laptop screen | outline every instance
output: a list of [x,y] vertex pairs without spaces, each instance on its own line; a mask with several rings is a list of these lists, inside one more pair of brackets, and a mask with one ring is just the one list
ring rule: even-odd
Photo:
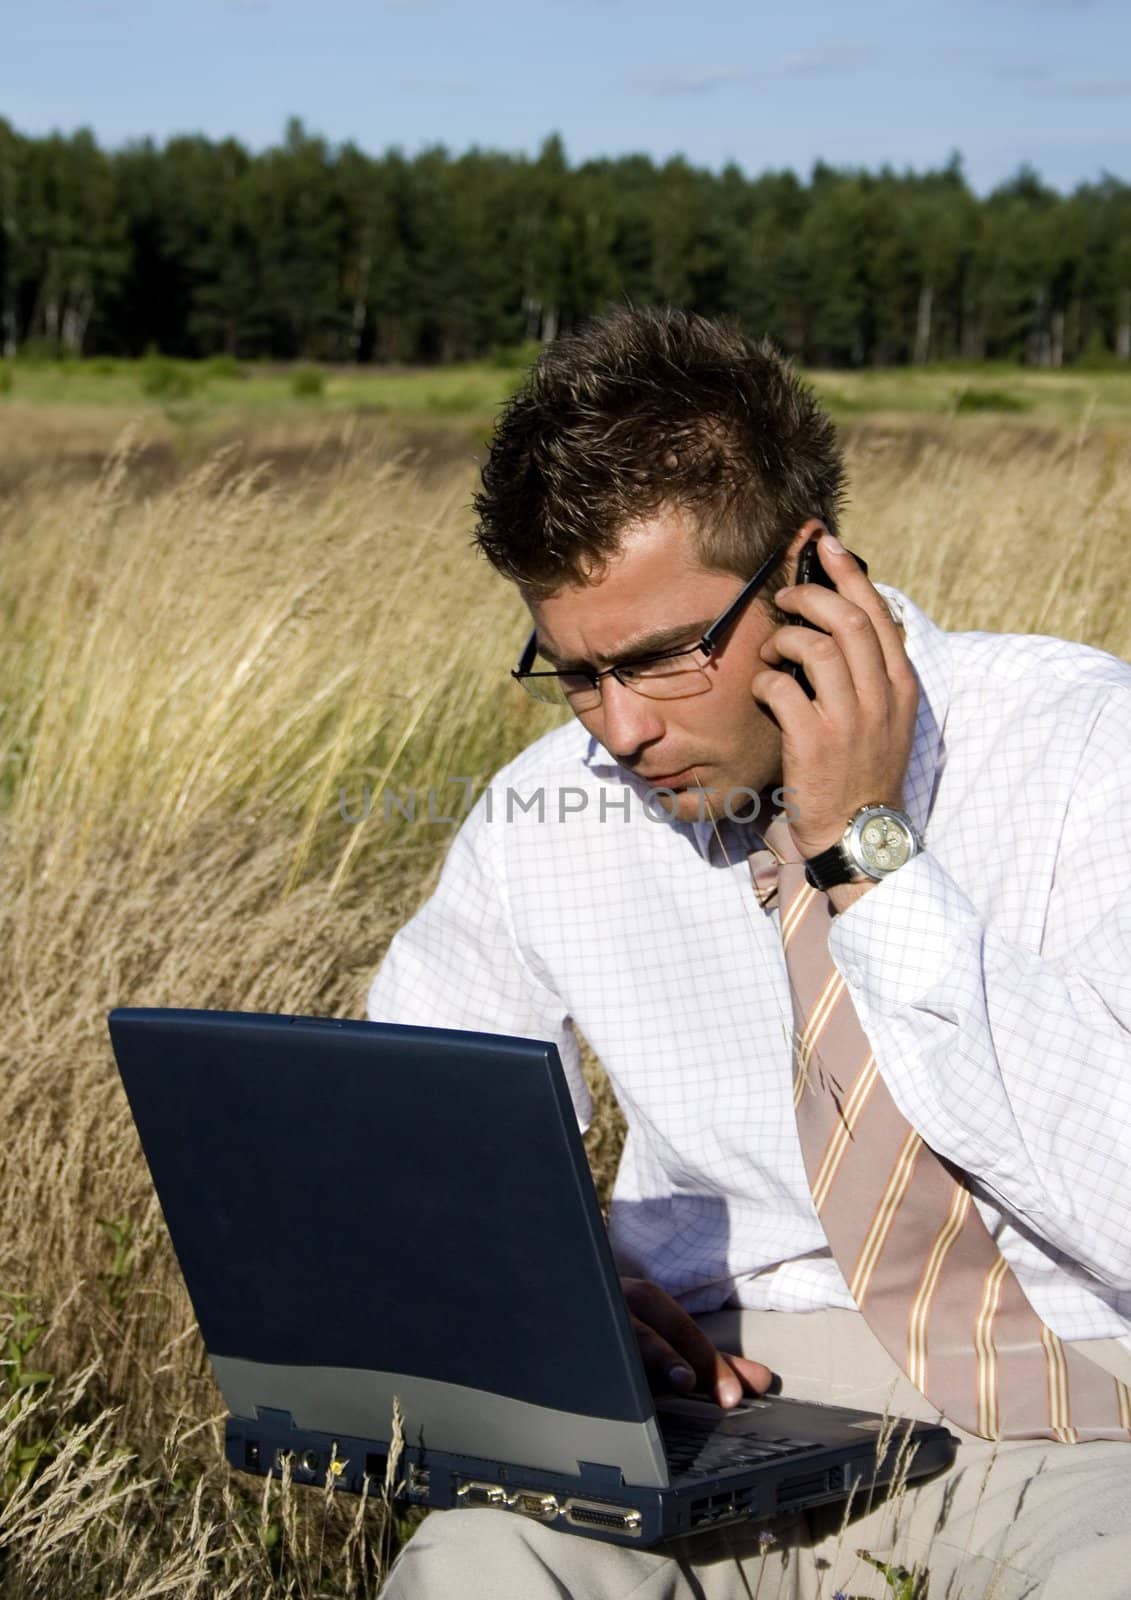
[[123,1081],[209,1354],[263,1363],[405,1373],[487,1391],[563,1411],[636,1422],[652,1416],[652,1406],[606,1241],[564,1075],[553,1044],[471,1033],[349,1021],[193,1011],[117,1010],[109,1024]]

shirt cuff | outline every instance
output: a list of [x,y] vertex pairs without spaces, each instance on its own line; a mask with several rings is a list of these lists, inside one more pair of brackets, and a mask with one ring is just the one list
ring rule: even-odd
[[829,952],[861,1008],[880,1014],[894,1006],[912,1003],[938,984],[952,966],[959,949],[973,936],[978,938],[982,920],[978,910],[929,849],[925,849],[834,918],[829,931]]

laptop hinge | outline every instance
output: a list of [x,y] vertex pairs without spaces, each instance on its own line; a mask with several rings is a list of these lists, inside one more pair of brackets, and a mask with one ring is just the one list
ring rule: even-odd
[[601,1463],[594,1463],[578,1460],[578,1467],[581,1475],[591,1482],[594,1488],[604,1487],[610,1490],[620,1490],[625,1482],[621,1468]]
[[260,1406],[255,1406],[256,1420],[265,1425],[278,1428],[287,1431],[293,1431],[295,1427],[293,1416],[289,1410],[282,1410],[268,1406]]

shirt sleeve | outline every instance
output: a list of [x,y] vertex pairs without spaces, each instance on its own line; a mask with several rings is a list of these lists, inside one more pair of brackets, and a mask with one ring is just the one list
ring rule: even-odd
[[480,798],[452,843],[435,892],[413,918],[396,934],[369,989],[366,1014],[374,1021],[478,1031],[548,1041],[557,1045],[580,1124],[587,1129],[592,1114],[590,1098],[581,1069],[578,1041],[563,1000],[533,972],[519,945],[510,910],[501,837],[506,830],[488,821],[485,800]]
[[929,848],[847,908],[830,929],[830,952],[845,980],[887,1086],[903,1115],[937,1153],[959,1165],[1024,1226],[1115,1289],[1131,1288],[1131,900],[1127,887],[1131,849],[1131,760],[1123,727],[1131,697],[1119,695],[1118,714],[1097,719],[1061,833],[1050,903],[1062,932],[1052,956],[1018,944],[987,921]]

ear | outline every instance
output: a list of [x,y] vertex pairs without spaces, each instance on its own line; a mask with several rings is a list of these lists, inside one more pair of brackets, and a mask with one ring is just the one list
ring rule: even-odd
[[792,539],[786,551],[786,562],[787,584],[793,584],[796,579],[797,563],[801,552],[810,539],[828,531],[826,525],[818,517],[811,517],[806,519]]

